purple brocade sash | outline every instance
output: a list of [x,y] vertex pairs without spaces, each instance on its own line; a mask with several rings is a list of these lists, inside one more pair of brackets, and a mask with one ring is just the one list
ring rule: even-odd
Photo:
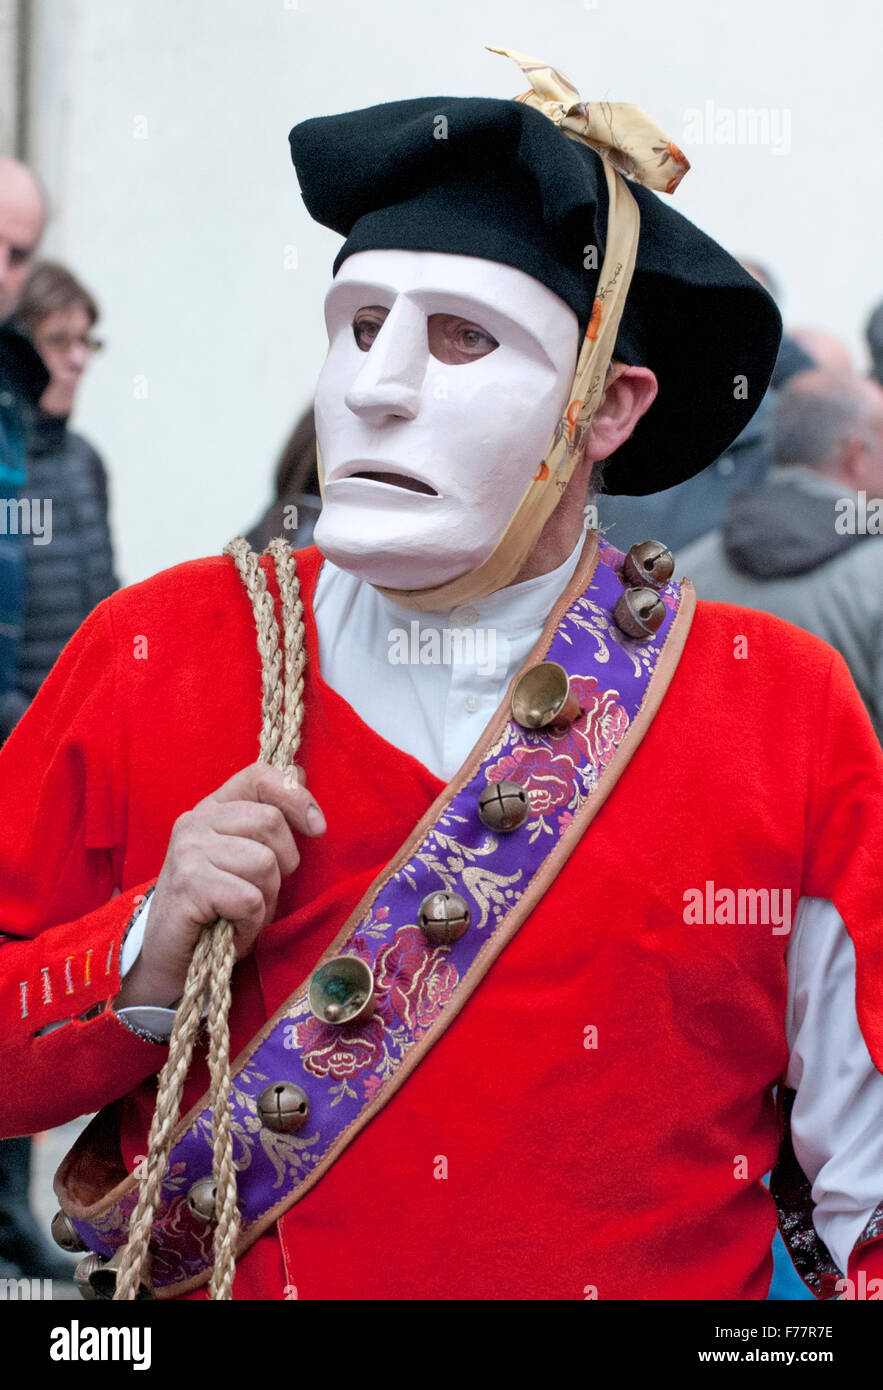
[[[563,731],[527,730],[511,719],[508,695],[464,765],[371,888],[316,965],[343,953],[364,959],[375,975],[376,1012],[371,1018],[338,1025],[324,1024],[309,1011],[306,979],[234,1062],[231,1101],[242,1228],[238,1250],[240,1256],[268,1226],[312,1187],[369,1119],[386,1103],[442,1033],[563,866],[622,772],[658,709],[683,649],[695,605],[690,581],[672,582],[660,591],[667,612],[659,631],[647,641],[624,637],[611,616],[623,590],[621,553],[591,532],[574,578],[552,614],[524,669],[546,659],[564,666],[583,713]],[[212,1173],[211,1113],[205,1096],[178,1126],[151,1235],[152,1286],[158,1298],[183,1294],[208,1280],[212,1264],[212,1227],[195,1218],[186,1204],[191,1185]],[[139,1181],[133,1174],[88,1205],[72,1195],[85,1189],[68,1177],[83,1166],[95,1125],[93,1144],[99,1166],[103,1110],[72,1151],[55,1180],[60,1203],[89,1249],[109,1258],[126,1242]],[[472,924],[453,944],[432,945],[417,925],[418,907],[428,894],[445,889],[465,898]],[[272,1133],[258,1119],[257,1098],[268,1085],[282,1080],[297,1083],[309,1096],[309,1123],[298,1133]],[[514,781],[527,791],[531,810],[526,821],[510,834],[489,830],[477,813],[479,795],[491,782]]]

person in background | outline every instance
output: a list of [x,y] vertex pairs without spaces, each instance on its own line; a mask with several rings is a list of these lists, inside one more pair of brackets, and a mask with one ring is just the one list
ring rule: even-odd
[[319,490],[313,406],[312,402],[296,423],[283,449],[276,467],[274,481],[274,500],[262,517],[245,536],[254,550],[260,553],[274,536],[283,536],[295,550],[312,544],[313,530],[321,508],[321,499]]
[[[4,522],[0,536],[0,704],[15,687],[20,649],[25,580],[25,539],[9,520],[20,515],[15,505],[26,476],[25,440],[29,420],[51,379],[37,350],[11,320],[45,228],[48,199],[34,173],[17,160],[2,156],[0,160],[0,492],[4,506]],[[20,1276],[69,1279],[69,1265],[45,1242],[30,1207],[31,1141],[27,1136],[0,1141],[0,1277],[8,1279]]]
[[815,371],[799,374],[788,383],[777,402],[772,431],[773,467],[764,486],[731,502],[722,528],[681,551],[679,569],[693,580],[701,597],[766,611],[816,634],[840,652],[867,707],[878,736],[883,742],[883,388],[875,380],[835,372]]
[[[676,552],[720,525],[731,497],[761,486],[770,466],[769,433],[774,395],[794,373],[816,366],[815,359],[788,333],[783,334],[768,392],[746,427],[720,458],[690,479],[671,488],[645,496],[611,496],[602,494],[596,499],[598,523],[608,540],[621,550],[650,537],[661,538]],[[779,302],[780,288],[770,271],[756,262],[740,259],[740,264]]]
[[28,478],[18,497],[30,500],[33,533],[25,542],[25,595],[22,637],[15,685],[0,698],[0,740],[5,739],[30,703],[67,641],[98,603],[119,587],[114,565],[108,518],[107,476],[101,458],[91,444],[68,427],[75,398],[91,355],[102,345],[93,332],[100,313],[91,293],[62,265],[47,261],[37,263],[23,286],[15,322],[32,339],[51,376],[32,418],[26,440]]
[[853,373],[854,365],[850,351],[840,338],[825,330],[810,327],[794,329],[791,334],[792,339],[814,365],[823,370],[844,373]]
[[4,505],[4,523],[0,532],[0,698],[14,682],[18,656],[24,583],[23,549],[18,527],[10,524],[8,512],[14,508],[19,486],[26,480],[24,439],[27,414],[36,406],[49,378],[44,363],[30,342],[16,329],[10,320],[46,224],[46,201],[38,182],[27,166],[5,156],[0,158],[0,491]]
[[865,333],[871,360],[870,376],[883,386],[883,300],[873,311],[868,321]]
[[39,181],[29,168],[17,160],[0,155],[0,322],[6,321],[13,312],[24,282],[31,268],[34,256],[45,227],[47,211],[47,201]]
[[[776,362],[770,382],[770,389],[777,392],[790,377],[801,371],[820,365],[806,347],[798,342],[792,332],[784,330]],[[755,260],[741,258],[740,263],[768,292],[781,308],[783,294],[781,285],[769,267]]]

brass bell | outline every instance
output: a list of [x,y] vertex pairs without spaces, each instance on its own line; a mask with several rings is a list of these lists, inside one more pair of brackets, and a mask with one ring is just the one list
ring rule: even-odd
[[[306,1092],[297,1084],[289,1082],[277,1082],[268,1086],[260,1093],[257,1103],[258,1115],[264,1127],[275,1133],[296,1133],[307,1124],[310,1109],[309,1100]],[[212,1204],[214,1207],[214,1190],[212,1196]]]
[[670,580],[674,572],[675,562],[673,554],[663,543],[653,540],[649,540],[634,545],[629,549],[623,563],[623,579],[629,584],[641,587],[648,585],[656,589],[664,587]]
[[[103,1261],[88,1275],[88,1282],[93,1292],[92,1296],[100,1300],[112,1300],[116,1289],[118,1272],[122,1262],[126,1247],[122,1245],[108,1262]],[[150,1278],[152,1260],[148,1251],[142,1270],[142,1280],[136,1295],[136,1301],[153,1300],[155,1296],[148,1283],[143,1281]]]
[[63,1211],[59,1210],[52,1219],[50,1230],[52,1237],[58,1246],[70,1253],[74,1253],[88,1250],[88,1246],[84,1242],[69,1218]]
[[570,690],[569,678],[564,668],[555,662],[547,661],[533,666],[518,678],[512,692],[510,706],[513,718],[521,726],[529,729],[544,728],[565,729],[581,714],[578,698]]
[[308,1001],[311,1012],[323,1023],[338,1025],[372,1017],[375,1007],[373,973],[363,961],[354,956],[339,956],[325,963],[313,975],[309,986]]
[[90,1252],[76,1266],[73,1273],[73,1280],[83,1298],[87,1300],[95,1300],[98,1296],[89,1282],[91,1274],[104,1263],[104,1259],[98,1253]]
[[491,829],[499,832],[508,833],[520,827],[528,817],[530,810],[529,799],[524,789],[517,783],[509,781],[489,784],[480,794],[478,804],[479,816],[483,823]]
[[630,638],[645,639],[653,635],[659,628],[664,620],[666,612],[664,604],[654,589],[644,587],[626,589],[618,600],[614,612],[614,619],[618,627]]
[[422,901],[418,911],[418,924],[425,937],[434,945],[445,945],[454,943],[464,935],[470,923],[470,910],[464,898],[453,892],[442,890],[428,894]]
[[193,1183],[188,1192],[186,1201],[189,1210],[195,1219],[202,1223],[207,1224],[214,1222],[216,1218],[216,1185],[211,1176],[197,1180]]

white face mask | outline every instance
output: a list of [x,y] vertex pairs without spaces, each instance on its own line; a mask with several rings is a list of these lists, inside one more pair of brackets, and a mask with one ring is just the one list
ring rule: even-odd
[[315,530],[315,543],[328,559],[366,581],[395,590],[427,589],[472,571],[492,554],[538,467],[568,401],[579,346],[576,313],[551,290],[521,270],[467,255],[387,249],[355,253],[345,260],[325,299],[330,349],[317,385],[315,415],[324,479],[324,507]]

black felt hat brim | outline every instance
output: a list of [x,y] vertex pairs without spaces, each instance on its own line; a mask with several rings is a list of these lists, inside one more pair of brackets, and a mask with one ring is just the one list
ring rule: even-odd
[[[589,146],[567,138],[545,115],[519,102],[438,96],[391,103],[300,123],[289,134],[291,153],[307,209],[316,220],[347,237],[332,269],[357,251],[380,248],[437,251],[478,256],[515,266],[548,286],[573,308],[584,333],[597,287],[598,271],[585,268],[584,249],[595,244],[602,260],[608,198],[601,159]],[[633,433],[604,467],[605,491],[640,496],[663,490],[696,474],[720,456],[743,429],[761,401],[774,367],[782,323],[774,301],[731,255],[656,194],[629,181],[642,217],[637,259],[614,355],[631,364],[648,366],[659,380],[658,396]],[[446,139],[434,138],[439,116],[446,120]]]
[[604,491],[616,495],[644,495],[660,491],[690,478],[721,456],[749,422],[767,390],[781,339],[782,321],[774,300],[728,252],[650,190],[629,183],[641,212],[641,234],[635,272],[617,342],[617,356],[631,363],[650,367],[658,379],[658,395],[631,435],[604,466]]

